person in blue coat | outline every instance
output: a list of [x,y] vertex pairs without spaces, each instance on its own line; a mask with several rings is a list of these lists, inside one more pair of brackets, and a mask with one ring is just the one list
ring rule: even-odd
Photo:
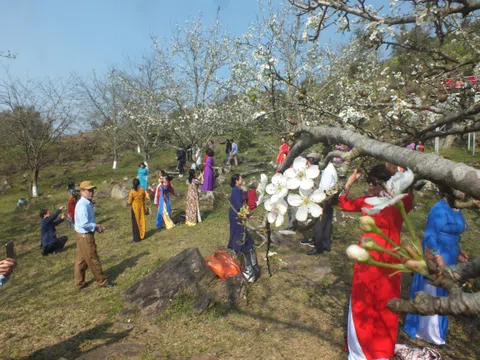
[[239,224],[239,220],[238,213],[244,205],[245,195],[243,191],[240,187],[243,182],[242,176],[238,174],[234,174],[231,178],[231,183],[232,191],[230,199],[229,219],[230,225],[230,233],[228,245],[228,248],[245,253],[247,253],[253,246],[253,238],[248,233],[243,225]]
[[[468,261],[467,255],[461,248],[459,244],[460,236],[466,229],[466,224],[461,210],[454,208],[455,200],[452,190],[441,186],[440,188],[443,198],[432,207],[428,215],[426,229],[422,243],[423,251],[427,248],[435,257],[437,264],[441,267],[446,267],[457,264],[457,261]],[[433,315],[431,316],[423,316],[416,314],[407,314],[404,327],[404,331],[413,338],[419,338],[436,345],[445,345],[448,326],[448,316]],[[423,291],[435,296],[448,296],[448,292],[445,289],[431,285],[422,275],[415,273],[409,297],[413,298],[416,292]]]
[[41,219],[40,224],[41,231],[41,235],[42,255],[45,256],[51,253],[57,253],[62,251],[69,237],[65,236],[58,237],[56,233],[56,226],[63,222],[66,216],[65,214],[62,214],[60,218],[56,219],[60,214],[62,210],[65,210],[65,207],[61,207],[52,214],[46,209],[41,210],[39,215]]
[[139,167],[137,173],[137,178],[139,179],[140,183],[140,187],[144,189],[145,191],[148,190],[148,175],[149,171],[148,170],[148,165],[145,163],[143,162],[139,164]]

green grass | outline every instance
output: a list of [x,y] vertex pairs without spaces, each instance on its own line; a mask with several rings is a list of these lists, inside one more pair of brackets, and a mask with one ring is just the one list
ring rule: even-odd
[[[87,270],[88,287],[79,293],[73,286],[74,233],[63,224],[58,227],[58,233],[70,236],[66,251],[54,256],[40,257],[38,211],[45,207],[58,207],[67,203],[68,195],[64,187],[54,190],[51,186],[72,176],[76,181],[91,180],[99,187],[97,193],[108,192],[111,180],[121,182],[124,176],[129,176],[128,187],[142,158],[131,152],[123,156],[117,170],[112,170],[110,163],[95,161],[85,164],[75,163],[68,166],[69,173],[40,181],[40,197],[33,200],[29,209],[23,212],[15,210],[16,200],[26,194],[20,176],[9,180],[14,186],[0,197],[0,230],[3,235],[2,242],[15,241],[19,264],[10,282],[0,289],[1,311],[0,358],[73,359],[104,344],[127,341],[146,345],[140,359],[173,358],[223,359],[228,358],[257,359],[343,359],[345,317],[352,267],[343,253],[347,245],[358,241],[360,235],[355,216],[344,218],[337,212],[332,253],[318,257],[306,257],[306,249],[295,243],[277,248],[278,255],[272,259],[273,278],[268,277],[264,260],[265,246],[257,250],[263,274],[257,283],[249,287],[248,306],[234,311],[216,306],[199,315],[189,310],[193,299],[184,293],[153,323],[143,323],[135,312],[128,317],[135,326],[130,332],[121,326],[126,319],[117,316],[123,309],[122,292],[138,279],[187,247],[199,247],[205,257],[228,242],[228,204],[222,196],[231,192],[227,184],[218,189],[217,209],[207,215],[202,223],[193,228],[180,225],[169,231],[155,229],[153,216],[148,216],[147,237],[142,243],[131,244],[131,227],[129,210],[121,201],[102,196],[96,199],[97,221],[107,228],[106,233],[96,235],[98,251],[105,272],[118,286],[111,289],[98,289]],[[471,359],[480,356],[474,342],[480,338],[477,319],[458,318],[452,320],[446,349],[440,350],[446,358]],[[472,223],[462,239],[462,244],[472,257],[480,255],[478,212],[465,211],[465,217]],[[417,209],[410,215],[419,231],[423,229],[428,210],[436,201],[430,193],[416,196]],[[256,162],[275,157],[275,153],[262,146],[267,142],[275,149],[275,136],[258,139],[246,156]],[[150,169],[174,168],[174,153],[158,153],[150,162]],[[171,199],[175,214],[183,210],[186,187],[184,180],[176,179],[173,184],[182,196]],[[330,267],[329,273],[318,282],[311,276],[320,264]],[[65,166],[52,167],[40,173],[59,175]],[[216,143],[217,157],[223,160],[223,145]],[[462,149],[448,155],[456,159],[463,159]],[[358,195],[364,190],[362,185],[354,189]],[[406,275],[404,283],[407,294],[409,279]],[[475,289],[480,291],[480,285],[476,281]],[[407,342],[402,334],[400,342]],[[247,170],[246,164],[239,171]]]

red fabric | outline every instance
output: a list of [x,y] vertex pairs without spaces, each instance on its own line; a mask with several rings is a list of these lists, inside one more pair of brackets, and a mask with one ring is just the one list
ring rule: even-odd
[[[364,264],[355,263],[353,273],[351,297],[352,314],[357,337],[365,356],[369,360],[379,358],[393,358],[398,328],[398,315],[389,310],[386,305],[390,299],[400,297],[401,281],[401,273],[391,276],[396,271],[389,269],[381,268]],[[378,227],[397,244],[400,244],[400,234],[403,222],[400,212],[394,205],[386,208],[376,215],[371,215]],[[345,211],[356,212],[361,212],[361,208],[368,208],[373,207],[365,202],[366,197],[361,197],[349,201],[345,195],[339,197],[339,207]],[[398,259],[384,253],[372,251],[369,253],[375,260],[387,263],[399,263]],[[388,250],[393,247],[381,237],[372,233],[363,233],[362,237],[369,237]],[[413,202],[412,195],[410,194],[402,200],[408,213],[412,208]],[[360,241],[358,246],[362,246]]]
[[277,158],[277,164],[282,164],[285,160],[290,150],[289,146],[285,143],[280,146],[279,151]]
[[422,144],[423,145],[419,145],[418,151],[423,152],[424,152],[424,147],[426,147]]
[[170,181],[167,181],[166,184],[170,193],[173,195],[175,195],[175,191],[173,186],[172,186]]
[[256,203],[258,200],[257,194],[255,189],[252,189],[247,192],[247,202],[249,210],[251,211],[257,208],[257,204]]
[[203,161],[203,165],[206,165],[206,160],[207,162],[208,155],[204,155]]
[[68,203],[67,211],[69,216],[70,217],[73,222],[74,220],[75,209],[76,203],[76,199],[74,196],[70,196]]

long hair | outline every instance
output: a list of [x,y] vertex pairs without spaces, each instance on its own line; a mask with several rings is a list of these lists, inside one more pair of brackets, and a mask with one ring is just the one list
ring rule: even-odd
[[139,179],[135,178],[133,181],[133,188],[134,190],[138,190],[139,186],[140,186],[140,182]]
[[387,182],[391,177],[392,175],[390,171],[388,169],[385,164],[378,164],[373,166],[372,166],[368,172],[367,177],[366,179],[369,184],[383,184]]
[[234,174],[231,176],[231,180],[230,185],[233,189],[236,185],[236,183],[239,179],[241,175],[237,173],[238,174]]
[[170,193],[173,195],[175,195],[175,191],[173,186],[171,184],[172,179],[173,181],[173,177],[171,175],[165,174],[165,179],[167,182],[167,184],[166,184]]
[[214,156],[214,152],[209,148],[207,148],[206,151],[206,155],[210,157],[213,157]]
[[189,171],[189,175],[188,180],[189,184],[191,184],[195,178],[196,176],[195,171],[194,169],[190,169]]
[[444,184],[437,184],[438,189],[441,197],[445,199],[449,206],[453,208],[455,207],[455,204],[456,198],[454,190],[450,187]]

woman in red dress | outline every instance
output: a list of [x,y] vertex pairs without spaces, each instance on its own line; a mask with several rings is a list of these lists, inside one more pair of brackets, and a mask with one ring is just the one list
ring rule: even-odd
[[[387,309],[387,303],[391,298],[400,298],[401,280],[401,273],[393,274],[395,270],[377,267],[365,264],[355,263],[353,272],[352,287],[348,318],[348,338],[349,360],[359,360],[388,359],[393,358],[398,328],[398,315]],[[384,164],[380,164],[372,167],[367,176],[369,196],[359,197],[353,200],[348,200],[348,194],[351,187],[362,175],[361,170],[357,168],[347,181],[344,194],[339,197],[339,207],[344,211],[365,213],[361,208],[373,208],[364,201],[369,197],[376,196],[383,196],[384,185],[392,176]],[[400,236],[403,220],[399,210],[394,206],[390,206],[371,216],[377,225],[391,240],[400,245]],[[398,259],[383,252],[370,251],[371,258],[386,263],[399,263]],[[371,233],[363,233],[362,238],[369,237],[388,250],[392,248],[391,244],[378,235]],[[406,212],[412,210],[412,196],[410,192],[403,200]],[[362,247],[361,240],[358,245]]]
[[75,182],[70,182],[68,185],[69,198],[67,211],[68,215],[67,220],[68,226],[71,227],[74,225],[74,219],[75,209],[76,203],[79,197],[79,193],[75,188]]
[[278,165],[282,164],[285,160],[290,150],[290,147],[287,145],[285,136],[284,138],[283,136],[281,139],[281,145],[279,149],[279,152],[277,156],[277,163]]

